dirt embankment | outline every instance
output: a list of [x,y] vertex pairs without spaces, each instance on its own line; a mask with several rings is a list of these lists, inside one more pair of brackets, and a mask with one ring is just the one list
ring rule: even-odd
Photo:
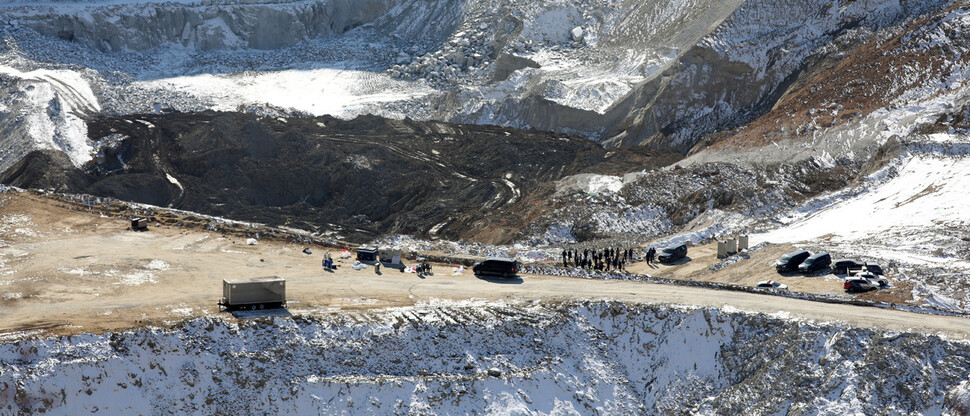
[[90,121],[89,136],[107,142],[98,157],[79,171],[54,154],[35,151],[0,177],[2,183],[31,188],[47,188],[74,193],[84,193],[188,210],[235,219],[294,226],[359,241],[393,233],[507,243],[520,228],[541,213],[557,179],[580,172],[617,173],[663,166],[677,160],[678,156],[635,148],[609,151],[587,140],[554,133],[430,122],[400,121],[368,116],[348,121],[328,117],[276,119],[237,113],[202,112],[131,116]]

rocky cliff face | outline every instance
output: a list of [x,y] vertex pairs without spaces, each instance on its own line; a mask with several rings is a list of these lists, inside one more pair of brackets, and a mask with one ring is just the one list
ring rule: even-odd
[[719,310],[595,303],[552,306],[501,304],[429,305],[367,313],[328,314],[323,317],[261,318],[232,323],[214,318],[198,318],[169,329],[144,329],[122,333],[20,341],[0,345],[0,408],[5,412],[61,414],[81,412],[152,413],[162,409],[176,413],[402,413],[443,414],[471,413],[616,414],[962,414],[967,408],[968,345],[931,336],[787,321],[777,317]]
[[[711,132],[739,127],[767,112],[800,76],[817,71],[829,59],[838,59],[884,30],[946,7],[946,1],[908,2],[881,0],[818,3],[810,1],[750,0],[744,1],[636,2],[585,0],[579,2],[490,0],[485,2],[389,0],[349,1],[329,0],[285,3],[162,3],[78,4],[51,6],[17,4],[0,8],[7,25],[0,28],[10,57],[28,57],[15,67],[22,69],[67,62],[97,69],[101,76],[87,76],[107,111],[125,113],[142,103],[123,96],[153,95],[157,106],[196,109],[268,104],[266,95],[230,95],[178,77],[184,73],[213,72],[229,74],[246,86],[247,71],[321,70],[338,67],[362,72],[341,81],[355,106],[346,116],[374,113],[475,124],[492,124],[575,133],[612,145],[646,145],[685,153]],[[307,99],[291,93],[270,103],[283,109],[294,108],[320,115],[335,108],[299,105]],[[174,88],[194,98],[193,106],[166,94]],[[161,81],[151,85],[126,81],[116,73]]]
[[325,1],[290,1],[269,3],[249,2],[218,4],[213,2],[183,3],[88,5],[84,3],[26,6],[10,12],[6,15],[19,25],[31,28],[42,34],[74,42],[84,46],[106,52],[130,50],[141,51],[171,44],[204,51],[241,48],[274,49],[291,46],[311,39],[339,34],[366,23],[386,13],[395,2],[388,0],[367,0],[363,1],[329,0]]

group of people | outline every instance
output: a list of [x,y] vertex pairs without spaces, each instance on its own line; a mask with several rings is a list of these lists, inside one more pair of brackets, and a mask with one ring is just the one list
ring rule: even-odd
[[327,270],[333,270],[337,268],[334,265],[333,260],[329,251],[326,251],[322,259],[322,267],[323,267]]
[[590,270],[602,271],[621,270],[625,270],[626,263],[633,260],[634,256],[634,249],[605,248],[601,250],[579,249],[567,249],[562,252],[562,262],[564,267],[578,267]]
[[653,247],[651,247],[646,251],[645,256],[645,260],[647,264],[651,264],[656,262],[656,249]]

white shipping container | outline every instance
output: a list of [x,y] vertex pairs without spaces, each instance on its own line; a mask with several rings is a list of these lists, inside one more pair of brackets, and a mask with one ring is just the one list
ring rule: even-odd
[[228,308],[240,308],[261,309],[267,307],[285,306],[286,301],[285,290],[285,279],[275,276],[227,280],[223,280],[223,298],[220,304]]

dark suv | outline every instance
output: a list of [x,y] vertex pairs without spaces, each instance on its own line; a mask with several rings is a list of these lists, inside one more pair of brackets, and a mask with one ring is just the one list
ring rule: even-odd
[[837,274],[848,274],[848,270],[853,269],[861,269],[865,264],[857,260],[849,259],[843,259],[835,262],[833,266],[833,271]]
[[876,264],[865,263],[864,267],[865,269],[870,272],[876,275],[884,275],[883,269],[882,269],[880,265]]
[[832,263],[831,256],[826,252],[819,252],[805,259],[798,267],[799,272],[804,273],[808,273],[828,267]]
[[811,255],[808,251],[802,250],[791,252],[781,257],[775,264],[776,269],[778,273],[788,272],[796,270],[801,263]]
[[493,257],[482,261],[476,262],[472,268],[475,275],[495,275],[505,277],[507,278],[515,276],[519,268],[518,263],[514,260],[507,258],[501,258]]
[[681,258],[685,257],[687,253],[687,244],[680,244],[678,245],[672,245],[667,247],[660,251],[657,258],[659,262],[666,263],[672,262]]

